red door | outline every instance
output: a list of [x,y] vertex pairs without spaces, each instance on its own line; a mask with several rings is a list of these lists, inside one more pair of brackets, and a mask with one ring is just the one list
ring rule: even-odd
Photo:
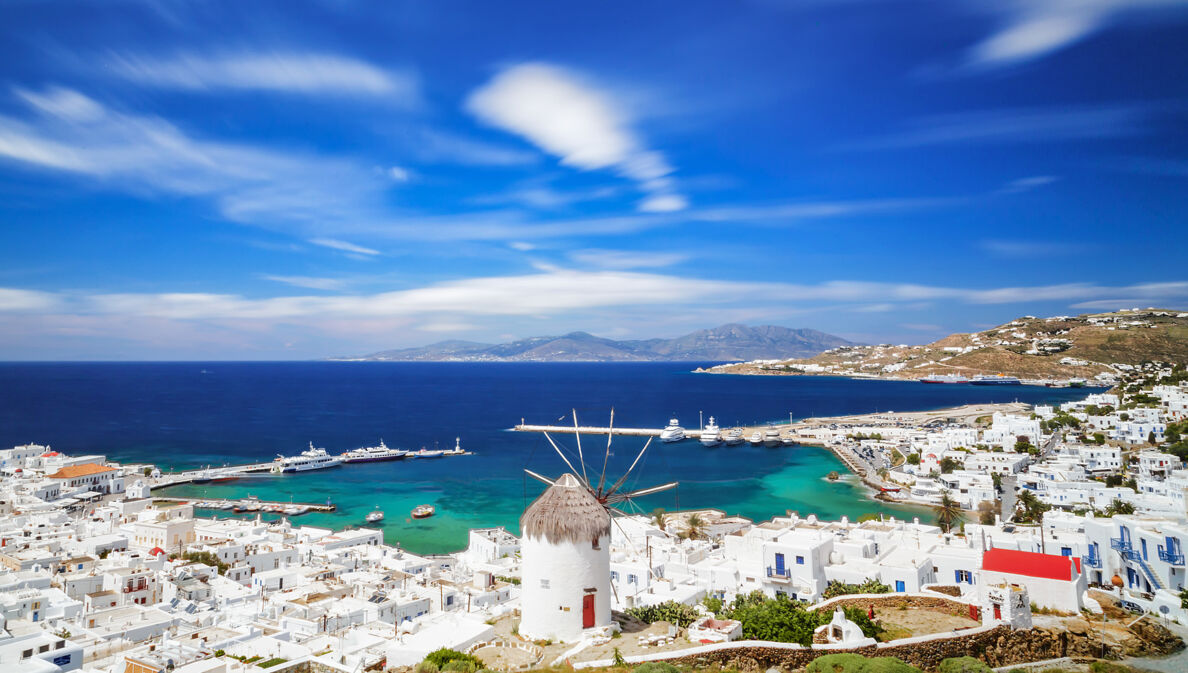
[[993,616],[995,620],[1001,620],[1001,607],[997,604],[993,604]]
[[594,594],[587,594],[583,596],[583,628],[591,628],[595,626],[595,598]]

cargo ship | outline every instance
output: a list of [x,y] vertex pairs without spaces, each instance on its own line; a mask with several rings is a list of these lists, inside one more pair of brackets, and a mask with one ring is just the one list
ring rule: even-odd
[[937,384],[956,384],[969,383],[970,379],[964,376],[957,374],[945,374],[937,375],[931,374],[919,379],[920,383]]
[[973,377],[969,382],[974,385],[1021,385],[1022,383],[1019,378],[998,374],[996,375],[978,375]]

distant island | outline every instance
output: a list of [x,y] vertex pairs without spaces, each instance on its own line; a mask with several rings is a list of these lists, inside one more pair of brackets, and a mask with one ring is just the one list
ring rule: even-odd
[[715,328],[696,331],[674,339],[616,340],[598,337],[585,332],[575,332],[559,336],[534,337],[503,344],[493,344],[456,340],[444,341],[421,347],[382,351],[362,356],[329,358],[333,360],[369,361],[543,362],[556,361],[622,362],[637,361],[741,361],[766,359],[811,357],[830,349],[858,345],[843,338],[812,329],[795,329],[778,326],[748,326],[740,324],[728,324]]
[[717,366],[703,371],[733,374],[813,374],[908,379],[912,380],[931,375],[973,376],[1003,374],[1028,380],[1086,380],[1108,385],[1121,374],[1151,362],[1182,364],[1188,362],[1188,311],[1149,308],[1042,318],[1027,315],[982,332],[955,334],[925,345],[856,345],[837,347],[806,358],[756,358],[749,362]]

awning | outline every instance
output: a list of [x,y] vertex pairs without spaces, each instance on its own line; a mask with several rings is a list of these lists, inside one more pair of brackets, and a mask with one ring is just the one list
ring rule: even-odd
[[97,492],[91,491],[83,491],[85,492],[72,494],[70,497],[75,498],[81,500],[87,500],[103,496],[102,494]]

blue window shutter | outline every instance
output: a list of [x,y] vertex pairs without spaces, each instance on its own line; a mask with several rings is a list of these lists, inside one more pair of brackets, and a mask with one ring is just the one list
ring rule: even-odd
[[959,570],[955,570],[955,581],[959,583],[962,581],[961,575],[961,571]]

